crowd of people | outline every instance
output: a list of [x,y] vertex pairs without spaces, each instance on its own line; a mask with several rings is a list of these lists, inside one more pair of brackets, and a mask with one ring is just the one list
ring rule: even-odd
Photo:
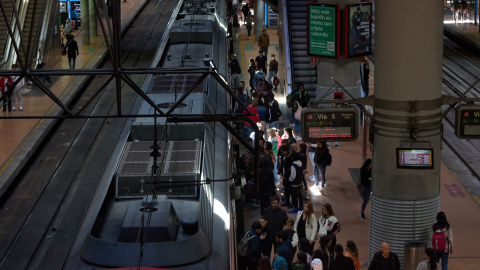
[[[322,213],[318,220],[310,202],[305,203],[304,210],[297,213],[296,221],[289,219],[285,210],[279,207],[279,197],[273,196],[271,200],[271,206],[267,207],[259,220],[252,223],[251,229],[246,235],[251,241],[248,252],[245,256],[241,256],[239,261],[241,269],[256,270],[272,269],[279,270],[360,270],[361,265],[359,257],[359,251],[354,241],[348,240],[343,244],[336,244],[336,234],[340,232],[340,224],[333,212],[331,205],[327,203],[322,206]],[[416,270],[440,270],[440,261],[444,270],[448,270],[448,255],[453,252],[453,240],[452,231],[446,219],[444,212],[438,212],[437,221],[432,227],[432,248],[426,248],[423,262],[419,262]],[[398,255],[391,251],[389,242],[383,242],[379,251],[375,253],[369,265],[368,270],[399,270],[401,265]],[[319,244],[315,250],[314,247],[317,239]],[[441,233],[443,237],[436,236]]]

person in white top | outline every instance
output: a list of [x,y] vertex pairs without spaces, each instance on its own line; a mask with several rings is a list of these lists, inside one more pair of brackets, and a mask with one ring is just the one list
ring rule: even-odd
[[[14,89],[12,97],[12,110],[15,111],[16,109],[16,104],[18,103],[20,112],[21,111],[23,111],[22,102],[23,98],[22,97],[22,89],[24,88],[25,84],[25,79],[23,78],[20,80],[19,80]],[[18,70],[17,65],[15,64],[12,65],[12,70]],[[15,83],[19,77],[20,76],[14,76],[13,79],[13,83]]]

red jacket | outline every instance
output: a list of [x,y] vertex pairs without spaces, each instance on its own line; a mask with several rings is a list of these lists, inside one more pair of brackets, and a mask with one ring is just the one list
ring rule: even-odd
[[[258,114],[258,110],[253,106],[248,106],[247,109],[252,113],[256,115],[252,116],[245,116],[248,118],[252,120],[256,123],[258,123],[260,122],[260,118]],[[245,126],[251,126],[249,122],[245,122]],[[247,113],[246,109],[245,111],[244,109],[243,113]]]
[[13,81],[11,77],[10,76],[4,77],[6,76],[2,76],[0,79],[0,91],[1,93],[5,93],[5,80],[7,77],[7,83],[8,85],[12,85],[13,83]]

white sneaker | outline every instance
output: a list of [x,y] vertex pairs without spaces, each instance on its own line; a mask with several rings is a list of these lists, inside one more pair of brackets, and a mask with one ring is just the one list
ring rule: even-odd
[[16,109],[14,105],[12,105],[12,110],[15,111]]
[[23,108],[20,104],[19,109],[21,111],[23,111]]

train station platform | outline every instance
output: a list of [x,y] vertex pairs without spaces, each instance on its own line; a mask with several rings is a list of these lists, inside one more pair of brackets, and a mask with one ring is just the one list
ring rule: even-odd
[[[366,219],[361,219],[360,214],[363,200],[349,171],[352,168],[360,168],[364,159],[364,150],[371,159],[371,151],[365,149],[363,134],[363,127],[360,127],[360,137],[354,142],[341,142],[338,148],[332,147],[328,148],[333,158],[332,166],[327,167],[327,185],[325,189],[321,190],[311,187],[315,184],[307,179],[310,200],[313,204],[315,215],[319,218],[323,204],[330,203],[341,225],[341,231],[337,236],[337,242],[345,247],[347,239],[354,241],[359,249],[361,269],[368,269],[369,263],[370,207],[370,202],[365,212]],[[445,212],[453,231],[454,239],[454,253],[449,256],[449,270],[458,270],[477,269],[480,262],[480,254],[476,249],[476,244],[480,240],[480,236],[477,232],[480,219],[480,200],[473,191],[471,186],[480,188],[479,180],[455,171],[451,162],[455,157],[448,148],[444,147],[442,151],[441,180],[441,204],[440,209]],[[258,46],[253,29],[250,41],[243,25],[238,42],[234,42],[234,50],[242,68],[242,79],[248,83],[249,76],[247,71],[250,58],[255,58],[258,54]],[[285,77],[284,71],[285,60],[280,51],[276,27],[269,27],[266,31],[270,38],[270,44],[267,57],[269,62],[271,53],[276,54],[276,59],[279,63],[279,72],[278,76],[281,82]],[[446,30],[454,31],[479,45],[478,26],[470,24],[465,25],[457,23],[445,25]],[[249,203],[244,208],[244,228],[248,231],[253,221],[258,220],[260,214],[258,208]],[[288,112],[284,98],[287,94],[283,86],[279,84],[278,91],[274,92],[276,98],[285,112],[282,117],[280,127],[285,127],[289,125]],[[374,64],[371,60],[370,94],[374,93]],[[308,176],[312,175],[313,169],[309,159],[308,164]],[[295,220],[296,214],[288,213],[289,218]],[[283,195],[280,188],[276,195]],[[319,247],[318,238],[315,247]],[[283,208],[287,212],[292,209]],[[380,246],[376,248],[380,251]]]
[[[39,141],[46,136],[53,120],[41,119],[0,119],[0,141],[0,185],[0,197],[5,192],[11,182],[18,174],[29,158],[33,155],[39,144]],[[24,88],[22,93],[23,99],[23,111],[19,111],[18,105],[15,111],[7,112],[9,111],[1,112],[0,116],[27,116],[56,115],[61,111],[60,107],[41,91],[36,85]],[[90,37],[90,44],[86,45],[82,44],[82,29],[72,31],[79,49],[79,54],[76,59],[76,69],[88,69],[95,68],[107,52],[104,39],[101,31],[98,31],[98,36]],[[64,102],[70,99],[87,76],[51,76],[52,84],[47,84],[51,91]],[[146,2],[145,0],[128,0],[124,1],[120,1],[121,6],[122,32],[128,26],[138,12]],[[69,69],[68,60],[67,55],[62,55],[60,50],[55,56],[50,59],[43,58],[42,60],[46,63],[45,69]]]
[[[370,213],[370,203],[365,213],[367,217],[364,221],[359,217],[362,200],[348,169],[360,167],[363,161],[363,133],[353,142],[341,142],[339,148],[330,148],[333,158],[332,166],[327,168],[328,186],[323,190],[310,189],[309,194],[314,206],[315,213],[319,216],[322,204],[331,203],[343,229],[338,235],[337,242],[344,245],[347,240],[353,240],[359,248],[361,269],[368,269]],[[476,179],[468,179],[452,170],[446,163],[442,161],[441,174],[441,210],[445,212],[453,230],[455,251],[449,258],[449,270],[462,270],[477,269],[480,264],[480,254],[476,246],[480,239],[478,232],[480,221],[480,199],[473,194],[467,183]],[[11,181],[18,173],[28,158],[35,152],[38,140],[45,136],[50,120],[26,119],[0,119],[0,196],[4,193]],[[24,111],[2,112],[1,116],[18,115],[45,115],[54,113],[58,108],[50,99],[34,88],[24,91],[23,102]],[[94,67],[105,52],[103,37],[91,38],[92,44],[82,46],[81,33],[75,32],[80,52],[76,64],[78,69]],[[243,72],[243,80],[248,81],[248,59],[258,56],[258,47],[253,34],[249,41],[243,26],[240,36],[240,40],[233,44]],[[81,82],[82,77],[64,76],[53,79],[50,89],[63,99],[68,98]],[[445,29],[449,29],[478,45],[480,41],[477,24],[445,24]],[[127,25],[145,2],[145,0],[127,0],[126,2],[120,1],[122,6],[122,25]],[[274,53],[281,66],[285,60],[280,52],[276,28],[267,28],[271,41],[268,54]],[[254,208],[245,206],[245,228],[249,228],[252,222],[258,219],[260,213]],[[59,56],[63,59],[54,65],[47,63],[47,69],[68,69],[68,62],[66,56]],[[285,95],[283,86],[279,86],[275,96],[281,102]],[[373,94],[374,64],[373,62],[370,86]],[[448,149],[444,149],[441,154],[447,158]],[[281,80],[286,76],[281,71],[278,76]],[[286,117],[283,121],[283,126],[289,125]],[[290,218],[295,219],[296,214],[288,214]],[[308,171],[313,172],[309,162]],[[313,183],[308,181],[308,185],[312,187]]]

